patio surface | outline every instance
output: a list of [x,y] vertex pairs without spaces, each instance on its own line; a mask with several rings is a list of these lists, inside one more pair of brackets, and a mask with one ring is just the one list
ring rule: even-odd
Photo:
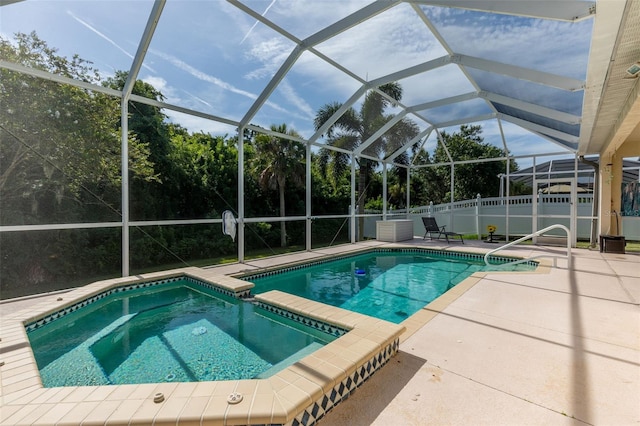
[[[451,296],[429,305],[417,315],[425,319],[416,327],[409,326],[401,338],[400,351],[386,366],[345,401],[337,406],[320,421],[319,425],[404,425],[447,424],[476,425],[573,424],[638,425],[640,421],[640,256],[636,254],[614,254],[588,250],[573,249],[573,271],[566,270],[566,260],[558,260],[558,267],[544,273],[494,273],[478,274]],[[347,245],[211,268],[218,274],[230,274],[369,247],[411,245],[477,252],[496,247],[479,241],[447,244],[417,239],[396,244],[371,241],[354,245]],[[549,247],[519,246],[503,253],[525,257],[542,253],[563,253],[566,249]],[[0,314],[4,316],[33,304],[33,299],[0,304]]]

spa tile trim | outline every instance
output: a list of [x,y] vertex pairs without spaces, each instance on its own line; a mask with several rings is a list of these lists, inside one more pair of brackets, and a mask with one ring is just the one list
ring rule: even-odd
[[258,300],[257,305],[262,308],[270,312],[313,328],[337,337],[344,335],[348,330],[326,322],[303,315],[266,303]]
[[242,299],[248,297],[250,293],[250,289],[242,290],[239,292],[235,292],[212,283],[198,279],[188,275],[177,276],[149,281],[144,281],[122,285],[108,289],[80,301],[36,320],[28,323],[24,326],[27,332],[31,332],[41,327],[80,309],[92,304],[111,295],[125,292],[142,288],[154,287],[160,285],[169,284],[181,281],[185,281],[190,284],[204,287],[229,297]]

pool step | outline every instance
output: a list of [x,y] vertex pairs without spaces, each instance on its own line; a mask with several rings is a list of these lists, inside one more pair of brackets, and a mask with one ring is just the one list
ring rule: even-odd
[[286,368],[308,355],[314,352],[324,346],[323,344],[314,342],[288,357],[282,361],[276,364],[267,370],[261,373],[254,378],[258,379],[264,379],[269,377]]

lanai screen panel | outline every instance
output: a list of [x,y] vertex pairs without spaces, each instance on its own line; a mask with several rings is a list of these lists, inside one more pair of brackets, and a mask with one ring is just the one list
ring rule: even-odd
[[[291,0],[245,0],[237,1],[229,1],[229,3],[250,9],[253,13],[263,16],[296,38],[302,40],[320,31],[370,4],[372,0],[354,0],[327,2]],[[254,19],[250,22],[255,23]]]
[[[294,48],[296,44],[261,24],[255,25],[255,20],[226,2],[169,2],[164,7],[163,12],[146,55],[139,79],[146,80],[159,87],[169,103],[192,110],[239,122],[253,104],[278,68]],[[264,107],[285,115],[287,111],[278,104],[268,103]]]
[[[592,32],[592,20],[564,21],[434,6],[421,6],[422,11],[441,37],[445,45],[476,88],[478,94],[497,115],[535,133],[551,136],[565,147],[574,148],[580,131],[578,122],[582,109],[584,83],[588,58],[590,37],[584,37]],[[525,7],[530,13],[555,18],[562,15],[559,8],[549,8],[543,3],[528,2]],[[486,6],[481,2],[451,2],[480,9]],[[498,9],[512,6],[504,2]]]
[[[529,69],[585,80],[592,26],[592,20],[585,20],[574,22],[566,22],[550,19],[544,19],[450,8],[423,6],[424,11],[453,52],[502,63],[520,66]],[[542,14],[548,2],[538,2]],[[475,6],[483,8],[483,1],[476,1]],[[536,2],[526,2],[535,8]]]
[[436,58],[446,53],[410,6],[406,4],[399,4],[358,24],[330,38],[317,46],[318,51],[333,59],[365,81],[371,81]]
[[279,83],[269,98],[267,104],[258,110],[251,123],[267,128],[274,124],[278,125],[285,123],[289,129],[295,130],[302,138],[309,138],[315,133],[314,120],[319,110],[327,104],[335,102],[344,103],[360,88],[361,83],[337,68],[323,60],[313,53],[306,51],[298,59],[286,75]]
[[97,1],[83,2],[62,0],[51,2],[27,1],[17,2],[1,6],[1,31],[3,36],[12,38],[15,33],[29,34],[33,32],[51,48],[56,49],[59,55],[71,58],[75,55],[92,63],[93,68],[97,69],[103,77],[108,77],[120,69],[129,70],[153,5],[152,1],[145,0],[135,1]]

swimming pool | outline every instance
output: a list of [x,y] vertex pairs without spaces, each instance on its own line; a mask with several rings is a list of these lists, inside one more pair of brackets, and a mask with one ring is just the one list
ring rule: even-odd
[[115,292],[40,326],[26,327],[44,387],[232,380],[268,377],[335,339],[340,332],[333,329],[334,334],[326,333],[272,313],[253,304],[217,293],[194,280],[183,278],[168,283],[145,286]]
[[275,289],[396,323],[400,323],[448,290],[475,272],[488,271],[532,271],[537,265],[532,262],[513,265],[503,265],[514,259],[499,257],[491,258],[498,265],[485,266],[481,255],[415,249],[375,250],[374,251],[354,256],[247,276],[242,278],[255,284],[251,292],[256,294]]

